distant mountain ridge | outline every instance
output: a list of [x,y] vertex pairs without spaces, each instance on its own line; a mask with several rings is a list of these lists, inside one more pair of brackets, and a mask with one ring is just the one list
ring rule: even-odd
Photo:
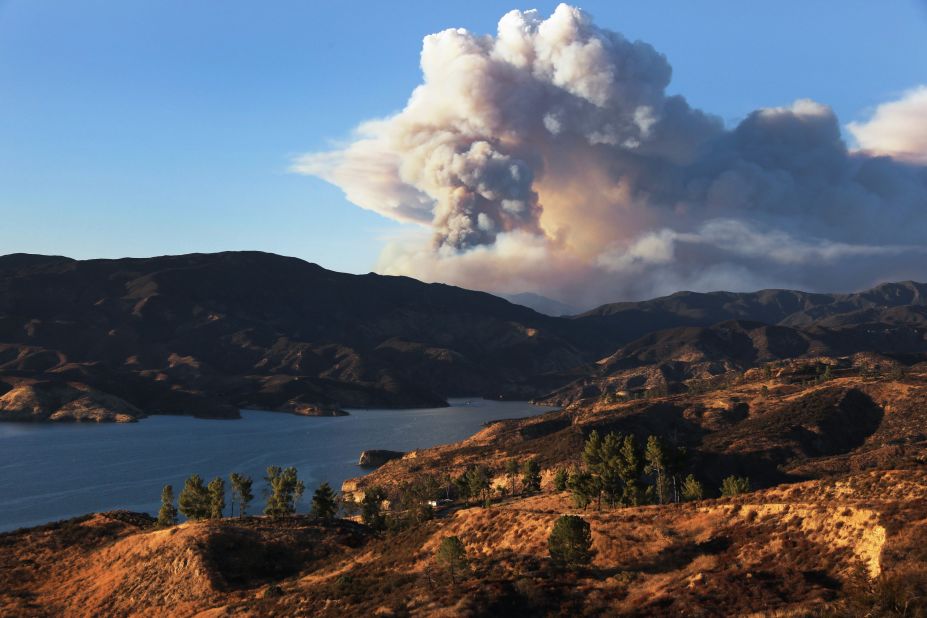
[[[753,293],[682,293],[642,302],[608,304],[574,317],[552,317],[489,294],[401,277],[343,274],[297,259],[255,251],[108,260],[74,260],[66,257],[19,254],[0,256],[0,419],[114,420],[149,413],[192,413],[207,416],[236,416],[240,407],[295,411],[309,405],[352,407],[442,406],[449,395],[537,398],[583,378],[598,379],[616,367],[678,367],[679,358],[701,359],[676,372],[679,377],[748,365],[793,349],[778,340],[805,341],[802,353],[819,348],[833,353],[880,352],[898,345],[911,355],[925,352],[921,330],[927,323],[927,285],[911,282],[884,284],[857,294],[821,294],[769,289]],[[733,339],[718,335],[726,328],[742,333]],[[749,339],[755,349],[746,352],[743,342]]]
[[545,398],[547,403],[561,404],[631,392],[675,392],[683,389],[685,384],[733,372],[738,373],[771,362],[820,356],[845,357],[870,354],[868,362],[889,366],[896,362],[911,363],[927,358],[927,286],[912,281],[884,285],[856,294],[812,294],[782,290],[766,290],[750,294],[716,293],[703,294],[683,293],[640,303],[623,303],[604,306],[576,319],[591,320],[620,340],[637,330],[651,331],[620,346],[614,353],[599,361],[595,369]]
[[884,283],[864,292],[831,294],[771,289],[748,293],[714,292],[703,293],[682,292],[646,301],[613,303],[604,305],[574,317],[608,328],[613,336],[629,341],[647,332],[683,326],[706,326],[730,320],[743,320],[802,328],[827,320],[834,324],[850,325],[885,319],[910,323],[923,323],[922,311],[913,307],[927,307],[927,284],[907,281],[896,283]]

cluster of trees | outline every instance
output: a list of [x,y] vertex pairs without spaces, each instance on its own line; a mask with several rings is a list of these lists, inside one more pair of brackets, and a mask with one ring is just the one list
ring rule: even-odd
[[[225,481],[220,477],[215,478],[206,485],[200,475],[194,474],[186,479],[178,500],[179,512],[190,519],[222,518],[224,513],[226,492]],[[178,509],[174,504],[174,494],[172,485],[166,485],[162,490],[160,507],[158,517],[158,525],[169,526],[177,523]],[[244,514],[253,497],[251,490],[252,483],[249,477],[235,474],[231,477],[233,490],[233,511],[235,499],[238,499],[240,514]]]
[[462,499],[469,501],[473,500],[486,506],[490,503],[492,496],[492,489],[491,485],[492,473],[488,467],[481,465],[469,467],[461,476],[453,480],[457,490],[457,495]]
[[[493,472],[489,467],[482,465],[470,466],[461,476],[451,479],[451,486],[447,496],[453,495],[460,499],[484,505],[489,506],[494,496],[492,482]],[[504,466],[504,473],[507,483],[496,488],[500,497],[519,494],[526,495],[540,491],[541,483],[541,468],[539,462],[533,458],[519,462],[517,459],[509,459]]]
[[532,458],[521,462],[515,459],[511,459],[506,462],[505,468],[505,472],[511,483],[511,495],[516,495],[516,481],[520,476],[521,494],[531,494],[540,491],[541,483],[541,467],[537,460]]
[[[400,484],[388,488],[372,486],[365,489],[363,498],[357,503],[349,501],[345,505],[349,512],[359,513],[364,524],[378,530],[398,530],[429,520],[434,516],[433,504],[442,499],[455,499],[488,507],[498,491],[499,496],[537,493],[541,487],[541,466],[535,458],[522,461],[511,459],[506,462],[503,469],[507,482],[493,489],[494,470],[484,465],[472,465],[457,477],[425,474],[414,477]],[[388,511],[383,507],[388,504]]]
[[[376,530],[400,530],[431,519],[435,513],[431,504],[443,495],[449,495],[453,487],[453,481],[448,477],[441,477],[426,474],[414,477],[398,485],[387,488],[379,486],[372,486],[365,489],[363,497],[359,503],[350,500],[345,502],[345,507],[349,512],[358,513],[365,524]],[[389,508],[388,513],[383,507],[388,504]]]
[[297,503],[305,491],[304,483],[298,479],[297,470],[293,467],[282,468],[278,466],[267,467],[265,480],[269,488],[269,496],[265,505],[264,514],[276,517],[281,517],[295,513]]
[[[575,467],[570,471],[560,467],[554,474],[554,486],[557,491],[570,491],[575,507],[584,509],[594,502],[599,509],[604,503],[611,507],[699,500],[705,497],[704,485],[692,474],[684,475],[687,453],[684,448],[668,445],[658,437],[651,435],[642,449],[632,434],[621,435],[610,431],[603,439],[595,429],[588,435],[582,454],[583,467]],[[732,476],[725,479],[720,489],[723,496],[732,496],[750,491],[749,478]]]
[[389,496],[391,510],[395,509],[398,513],[388,522],[391,528],[401,528],[431,519],[434,514],[432,504],[442,493],[442,483],[440,478],[434,475],[422,475],[403,482],[393,489]]
[[610,506],[633,506],[653,502],[662,504],[683,499],[694,499],[686,494],[686,488],[693,492],[698,483],[694,478],[681,479],[681,475],[686,455],[685,449],[667,445],[656,436],[650,436],[643,451],[639,446],[633,434],[620,435],[610,431],[603,439],[595,429],[587,438],[582,454],[583,467],[574,469],[568,473],[563,469],[556,471],[554,479],[555,488],[560,491],[570,489],[576,507],[585,509],[594,501],[600,509],[603,501]]
[[[194,474],[186,479],[175,505],[173,485],[165,485],[162,491],[158,522],[161,527],[177,524],[178,512],[190,520],[219,519],[225,516],[226,500],[226,484],[224,478],[216,477],[206,484],[199,475]],[[295,467],[269,466],[266,471],[267,488],[264,493],[267,497],[264,514],[273,517],[281,517],[295,514],[297,505],[305,490],[305,485],[299,478]],[[237,504],[239,517],[245,516],[254,497],[252,477],[233,472],[229,478],[231,490],[231,513],[234,517]],[[337,496],[328,483],[324,481],[313,494],[311,514],[317,518],[325,520],[334,519],[338,509]]]
[[[582,466],[571,469],[560,468],[555,471],[553,482],[557,491],[571,491],[575,507],[584,509],[594,502],[598,509],[604,504],[611,507],[686,501],[703,499],[706,493],[703,484],[691,474],[684,475],[687,454],[685,449],[669,445],[657,436],[650,436],[641,448],[633,434],[622,435],[611,432],[603,437],[594,430],[586,440],[582,454]],[[536,493],[541,490],[541,467],[537,459],[507,460],[500,471],[495,471],[484,465],[472,465],[458,476],[419,475],[398,485],[387,488],[377,486],[367,487],[360,503],[346,502],[348,510],[359,514],[365,524],[377,530],[400,530],[431,519],[435,515],[433,506],[439,499],[455,499],[488,507],[495,496],[492,479],[501,472],[506,480],[496,488],[500,496]],[[725,497],[749,491],[749,479],[729,476],[722,484],[721,492]]]

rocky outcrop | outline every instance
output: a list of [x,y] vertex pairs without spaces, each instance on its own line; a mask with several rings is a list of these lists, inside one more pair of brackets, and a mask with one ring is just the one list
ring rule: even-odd
[[374,468],[379,467],[392,460],[401,458],[406,454],[403,452],[379,449],[366,450],[361,453],[358,463],[360,467]]

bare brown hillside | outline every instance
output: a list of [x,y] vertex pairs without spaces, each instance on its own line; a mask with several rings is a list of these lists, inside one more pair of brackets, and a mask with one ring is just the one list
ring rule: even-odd
[[[372,485],[390,485],[417,474],[459,475],[470,465],[487,463],[501,474],[502,464],[507,458],[537,458],[550,477],[553,468],[577,465],[584,438],[592,431],[635,434],[642,443],[651,434],[688,449],[687,469],[714,488],[724,477],[732,474],[749,476],[754,485],[760,487],[870,469],[910,468],[927,462],[927,372],[923,366],[914,366],[903,375],[863,374],[846,359],[820,358],[777,365],[775,370],[755,369],[700,392],[610,402],[601,398],[577,402],[562,410],[524,419],[497,421],[461,443],[412,452],[363,477],[345,482],[344,491],[355,492]],[[834,369],[831,379],[820,379],[821,367],[838,367],[843,363],[846,369]]]
[[[792,362],[773,371],[755,370],[728,384],[695,393],[583,405],[526,419],[495,422],[463,442],[410,453],[344,485],[346,495],[360,499],[371,485],[395,487],[424,476],[453,477],[475,464],[490,466],[496,485],[508,485],[503,464],[508,458],[540,460],[543,480],[540,494],[497,497],[488,508],[461,501],[437,509],[435,518],[380,533],[353,521],[317,522],[306,517],[226,519],[156,529],[151,518],[117,511],[0,535],[0,614],[20,616],[172,615],[183,616],[396,616],[755,615],[762,616],[924,615],[927,590],[927,378],[917,366],[904,375],[836,370],[823,379],[814,367]],[[721,476],[748,474],[755,490],[738,496],[674,504],[616,508],[576,508],[569,493],[553,489],[553,470],[577,463],[584,439],[593,430],[671,437],[689,449],[688,469],[705,483],[707,497],[716,495]],[[548,560],[547,539],[555,520],[562,514],[578,514],[590,524],[595,555],[589,567],[560,570]],[[435,563],[434,553],[442,538],[459,536],[467,552],[468,568],[454,580]],[[814,361],[840,367],[839,358]]]
[[[152,529],[150,520],[118,513],[97,515],[50,526],[0,535],[0,613],[13,616],[96,616],[100,615],[253,616],[288,615],[320,616],[623,615],[823,615],[875,603],[899,580],[922,586],[927,537],[927,473],[921,469],[889,472],[870,472],[779,487],[734,498],[673,505],[606,510],[574,510],[565,494],[549,492],[492,506],[460,509],[407,531],[381,536],[349,522],[322,525],[300,517],[277,521],[262,518],[186,524],[163,530]],[[590,567],[572,571],[556,571],[546,560],[546,540],[554,520],[562,513],[579,513],[590,523],[596,555]],[[434,566],[433,554],[439,540],[453,533],[465,542],[470,566],[456,584]]]

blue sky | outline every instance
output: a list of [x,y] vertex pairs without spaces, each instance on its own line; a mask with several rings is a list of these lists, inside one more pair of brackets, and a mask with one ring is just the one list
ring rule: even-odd
[[[397,112],[420,79],[418,60],[422,36],[452,26],[491,34],[500,15],[513,8],[537,8],[546,16],[557,3],[309,2],[17,0],[0,3],[0,252],[56,253],[80,258],[134,256],[253,248],[301,257],[340,271],[367,272],[373,268],[384,241],[403,232],[403,226],[349,204],[338,189],[317,179],[286,172],[294,157],[345,139],[360,121]],[[927,81],[927,6],[921,2],[679,2],[580,2],[598,25],[650,43],[667,56],[675,71],[670,90],[733,124],[759,106],[784,105],[804,96],[831,105],[843,123],[864,118],[875,105]]]

